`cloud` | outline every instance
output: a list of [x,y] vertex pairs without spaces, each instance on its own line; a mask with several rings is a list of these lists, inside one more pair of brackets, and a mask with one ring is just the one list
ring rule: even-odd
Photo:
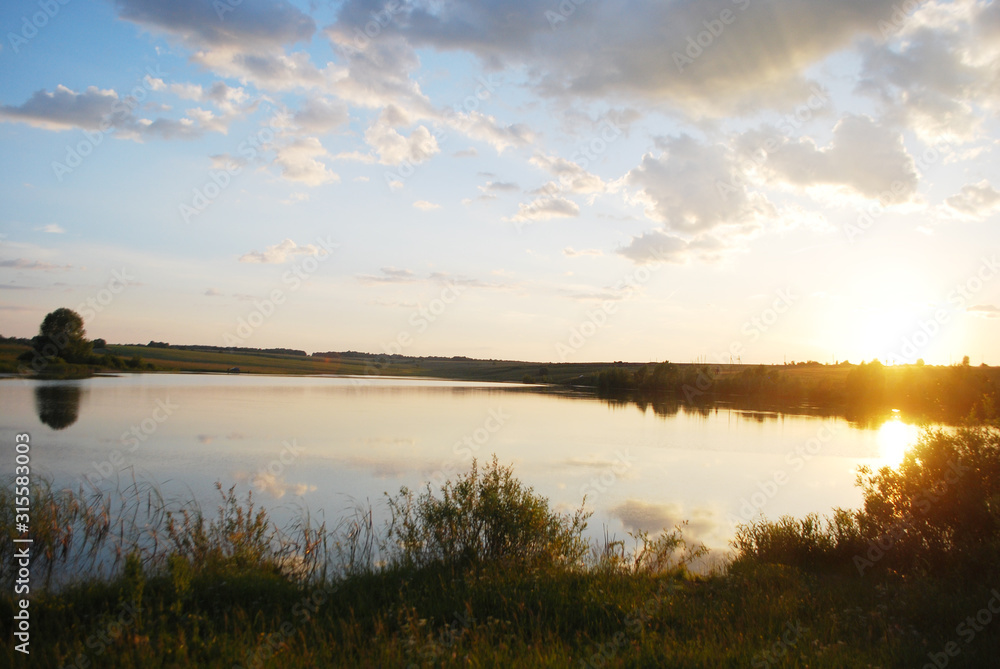
[[301,496],[317,490],[316,485],[303,482],[293,483],[287,482],[284,476],[278,476],[262,469],[255,474],[249,476],[241,472],[236,475],[237,480],[246,480],[255,488],[263,493],[270,494],[274,499],[279,499],[290,493],[295,496]]
[[79,93],[59,84],[54,92],[39,90],[20,106],[0,105],[0,120],[24,123],[47,130],[60,131],[77,128],[90,131],[108,132],[115,131],[118,137],[139,140],[148,137],[167,139],[178,138],[195,138],[208,131],[225,133],[235,114],[219,116],[208,110],[193,108],[186,110],[186,116],[178,119],[161,118],[151,119],[137,117],[135,100],[128,98],[121,99],[114,90],[101,90],[92,86]]
[[473,147],[468,148],[454,152],[452,155],[457,158],[469,158],[478,156],[478,151]]
[[666,231],[685,234],[696,234],[727,226],[745,233],[761,227],[762,222],[775,215],[775,209],[764,197],[750,192],[731,149],[719,144],[705,144],[687,135],[660,140],[659,144],[665,151],[660,155],[646,154],[638,166],[623,178],[626,185],[637,190],[633,200],[645,205],[646,217],[664,224]]
[[380,267],[381,275],[358,275],[357,279],[363,283],[373,284],[371,283],[406,283],[415,281],[416,277],[412,271],[407,269],[400,269],[392,267]]
[[995,49],[1000,11],[996,3],[959,2],[955,3],[925,3],[910,17],[894,39],[868,45],[863,51],[862,69],[858,89],[880,101],[894,122],[912,128],[926,144],[939,140],[970,141],[982,133],[984,123],[1000,105],[1000,94],[995,83],[1000,75],[1000,53]]
[[264,252],[252,251],[240,257],[238,262],[247,263],[259,263],[278,264],[286,262],[297,255],[313,256],[321,254],[319,248],[311,244],[299,245],[290,239],[286,238],[282,242],[266,248]]
[[[543,95],[565,99],[627,99],[652,106],[669,105],[696,115],[718,115],[738,110],[789,105],[808,96],[808,84],[800,73],[864,35],[878,35],[877,21],[891,17],[894,0],[851,0],[833,3],[822,0],[776,0],[766,3],[714,0],[666,3],[659,0],[637,0],[624,6],[619,3],[573,3],[573,14],[563,16],[560,5],[549,0],[502,0],[486,4],[469,0],[444,3],[413,3],[392,17],[391,35],[405,37],[413,47],[473,53],[489,70],[524,67],[531,75],[530,85]],[[371,13],[382,10],[381,0],[349,0],[341,6],[335,29],[346,38],[371,20]],[[689,65],[676,60],[690,49],[694,59]],[[709,33],[705,23],[718,23],[717,35]],[[704,31],[708,45],[698,48],[697,41]],[[725,25],[718,19],[725,10],[732,19]],[[371,42],[380,42],[387,31]]]
[[701,256],[706,259],[714,259],[712,252],[719,252],[723,247],[722,243],[710,236],[693,243],[682,238],[657,230],[653,230],[631,238],[630,243],[615,252],[639,265],[643,264],[663,262],[681,264],[687,262],[700,251],[704,252]]
[[603,252],[598,249],[587,249],[577,250],[571,247],[565,247],[562,252],[565,256],[569,257],[592,256],[602,256]]
[[323,134],[346,124],[349,120],[349,114],[347,106],[343,101],[329,99],[322,97],[309,97],[293,115],[294,123],[305,132]]
[[316,158],[330,157],[318,138],[312,137],[304,137],[293,140],[285,145],[275,148],[274,164],[281,168],[282,177],[288,180],[303,183],[310,186],[317,186],[332,182],[339,182],[340,177]]
[[606,188],[604,182],[597,176],[588,172],[577,164],[568,160],[538,152],[528,161],[533,165],[550,173],[558,179],[558,186],[560,190],[576,193],[594,193],[603,192]]
[[965,217],[975,219],[982,219],[1000,210],[1000,193],[985,179],[980,182],[963,186],[959,193],[950,197],[945,200],[948,207]]
[[73,268],[73,265],[56,265],[49,263],[41,262],[36,260],[32,261],[22,258],[15,259],[0,260],[0,268],[5,268],[21,270],[40,270],[44,271],[61,270],[69,270]]
[[398,165],[405,162],[416,164],[424,162],[440,151],[436,139],[426,127],[419,126],[413,130],[409,137],[404,136],[391,127],[379,121],[371,125],[365,132],[365,140],[378,155],[378,162],[385,165]]
[[223,296],[223,293],[214,288],[209,288],[204,291],[203,295],[210,297],[216,297]]
[[763,167],[774,178],[788,184],[805,188],[828,185],[872,199],[879,198],[881,194],[892,193],[894,203],[908,201],[917,193],[918,177],[913,159],[907,152],[900,132],[863,115],[847,115],[834,126],[832,141],[827,147],[818,147],[812,139],[805,138],[794,141],[776,137],[777,131],[750,133],[740,139],[742,145],[766,146],[769,142],[777,148],[767,154]]
[[314,20],[285,0],[243,0],[238,3],[219,2],[211,3],[200,0],[177,0],[167,3],[156,0],[116,0],[119,17],[148,29],[171,34],[190,47],[237,47],[248,51],[309,40],[317,29]]
[[648,532],[652,535],[664,530],[669,531],[684,524],[683,535],[689,545],[696,545],[711,539],[713,534],[717,536],[722,528],[722,518],[716,510],[704,507],[688,509],[677,503],[657,504],[635,499],[629,499],[609,510],[611,515],[619,519],[628,530]]
[[437,204],[424,200],[418,200],[413,203],[413,207],[414,207],[423,211],[430,211],[441,208],[441,205]]
[[579,206],[575,203],[564,198],[556,196],[557,197],[540,197],[527,204],[521,203],[516,215],[503,220],[511,222],[528,222],[548,220],[553,218],[576,217],[580,214]]
[[490,144],[498,154],[511,147],[522,147],[527,146],[536,141],[536,134],[527,125],[519,123],[503,124],[494,117],[490,115],[475,111],[462,115],[444,114],[444,120],[455,129],[472,139]]
[[517,183],[509,182],[490,181],[478,188],[485,193],[506,192],[516,192],[520,190],[520,188]]
[[967,307],[967,312],[980,317],[987,318],[1000,318],[1000,307],[994,306],[994,305],[981,304]]
[[63,227],[57,224],[49,224],[35,229],[39,231],[52,234],[63,234],[67,231]]
[[120,101],[115,90],[102,90],[92,86],[80,94],[62,85],[58,85],[55,91],[38,90],[25,103],[16,107],[8,105],[0,106],[0,119],[24,122],[36,127],[58,131],[80,128],[97,131],[114,110]]

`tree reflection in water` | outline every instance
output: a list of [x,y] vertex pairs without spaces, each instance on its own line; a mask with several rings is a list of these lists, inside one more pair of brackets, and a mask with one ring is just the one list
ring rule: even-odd
[[41,422],[55,430],[62,430],[76,422],[78,418],[81,399],[81,389],[79,385],[71,384],[42,384],[35,387],[35,393],[36,411]]

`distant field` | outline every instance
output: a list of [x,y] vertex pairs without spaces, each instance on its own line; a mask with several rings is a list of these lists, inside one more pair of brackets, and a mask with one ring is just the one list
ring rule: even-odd
[[[366,374],[364,362],[358,361],[329,361],[319,358],[267,353],[232,353],[197,351],[139,346],[122,346],[112,345],[107,348],[112,354],[128,358],[135,355],[163,370],[174,371],[224,372],[233,367],[239,367],[241,373],[262,374]],[[407,373],[402,368],[396,373]]]

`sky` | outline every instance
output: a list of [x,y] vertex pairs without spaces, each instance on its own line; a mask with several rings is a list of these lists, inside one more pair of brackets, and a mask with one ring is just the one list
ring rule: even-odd
[[197,344],[575,362],[621,360],[767,363],[880,359],[895,362],[1000,364],[1000,190],[1000,3],[967,1],[804,0],[600,1],[589,0],[292,2],[288,0],[16,0],[0,6],[0,335],[32,336],[46,313],[67,306],[84,315],[88,335],[117,343]]

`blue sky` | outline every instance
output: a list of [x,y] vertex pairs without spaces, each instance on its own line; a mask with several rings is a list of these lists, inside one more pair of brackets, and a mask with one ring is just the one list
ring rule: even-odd
[[344,2],[38,0],[3,3],[0,65],[0,334],[31,336],[46,313],[63,305],[82,311],[90,335],[121,343],[149,341],[561,361],[640,360],[777,362],[882,359],[1000,364],[997,171],[1000,41],[1000,7],[992,2],[791,1],[625,2]]

